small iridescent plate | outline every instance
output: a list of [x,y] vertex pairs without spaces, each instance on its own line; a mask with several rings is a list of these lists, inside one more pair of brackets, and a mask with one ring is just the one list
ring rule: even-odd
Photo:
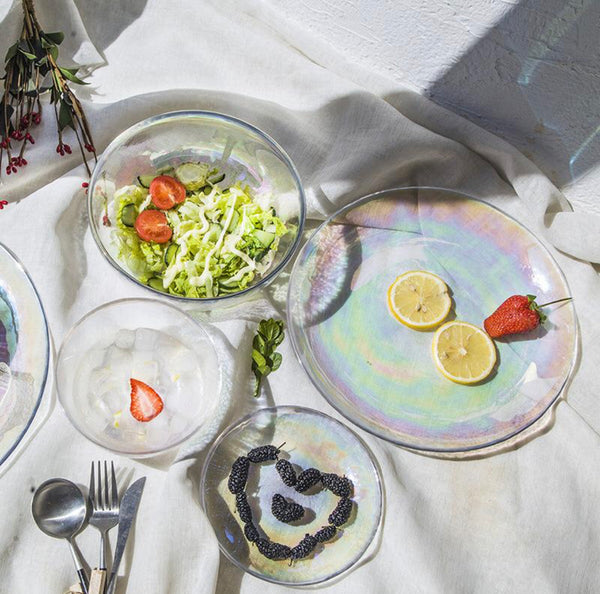
[[[382,507],[382,493],[379,472],[370,451],[361,439],[347,427],[329,416],[307,408],[281,406],[258,410],[227,429],[212,446],[204,466],[201,484],[202,505],[211,523],[223,552],[232,562],[252,575],[271,582],[297,586],[323,582],[345,571],[358,561],[374,538],[380,523]],[[348,522],[341,527],[333,540],[319,545],[310,557],[292,562],[288,560],[272,561],[260,554],[256,546],[247,541],[243,532],[243,524],[236,511],[235,498],[228,490],[227,483],[233,461],[258,446],[282,444],[279,458],[287,459],[295,467],[296,473],[309,468],[348,477],[353,483],[353,509]],[[259,464],[251,464],[246,486],[246,494],[252,510],[253,520],[262,535],[273,541],[293,547],[308,533],[313,534],[328,523],[328,518],[339,500],[333,493],[317,485],[303,494],[284,484],[276,470],[274,460]],[[277,493],[302,505],[305,510],[304,517],[292,525],[276,520],[271,511],[272,496]]]
[[25,443],[25,436],[33,421],[41,402],[48,373],[49,357],[49,338],[45,315],[37,292],[29,276],[23,266],[9,249],[0,244],[0,466],[21,445]]
[[535,294],[539,305],[571,295],[565,279],[552,255],[532,233],[503,212],[483,202],[452,191],[432,188],[404,188],[370,195],[342,209],[319,227],[297,258],[289,283],[288,322],[293,345],[305,370],[324,397],[349,420],[373,434],[405,447],[438,452],[470,451],[504,441],[536,422],[557,398],[574,366],[577,340],[576,312],[570,302],[547,308],[548,322],[531,333],[496,340],[498,363],[492,375],[479,385],[464,386],[445,379],[437,370],[430,355],[433,332],[414,331],[396,321],[387,307],[387,290],[398,275],[410,270],[427,270],[443,278],[450,289],[453,303],[450,317],[479,325],[511,294]]

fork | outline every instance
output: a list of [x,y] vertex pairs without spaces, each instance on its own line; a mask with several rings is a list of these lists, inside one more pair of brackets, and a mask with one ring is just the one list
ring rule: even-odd
[[94,587],[98,593],[103,594],[107,569],[106,564],[106,554],[107,534],[109,530],[118,524],[119,512],[119,502],[114,465],[111,461],[111,475],[110,479],[111,487],[109,496],[109,476],[107,462],[104,460],[104,474],[99,460],[97,466],[97,473],[94,472],[94,461],[91,465],[91,470],[89,492],[89,499],[92,510],[92,514],[89,520],[89,524],[97,528],[101,535],[101,544],[98,568],[92,574],[90,582],[90,594],[94,591],[92,585],[99,584]]

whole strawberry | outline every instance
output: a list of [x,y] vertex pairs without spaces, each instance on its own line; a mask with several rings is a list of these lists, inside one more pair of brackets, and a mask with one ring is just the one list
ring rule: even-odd
[[571,299],[570,297],[554,301],[541,305],[537,304],[533,295],[513,295],[504,301],[484,322],[484,328],[490,337],[497,338],[507,335],[527,332],[533,330],[545,321],[546,317],[540,308],[556,303]]

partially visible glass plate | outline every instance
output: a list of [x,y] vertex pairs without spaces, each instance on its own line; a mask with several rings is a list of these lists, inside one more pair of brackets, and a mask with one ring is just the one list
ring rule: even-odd
[[457,452],[486,447],[510,438],[538,420],[557,398],[574,365],[576,350],[576,318],[572,302],[547,308],[548,322],[531,333],[496,340],[499,362],[494,373],[482,384],[470,386],[455,384],[438,373],[431,356],[432,333],[412,330],[395,321],[387,306],[387,289],[399,274],[411,270],[427,270],[443,277],[450,289],[453,302],[451,317],[479,325],[511,294],[535,294],[540,304],[571,295],[566,280],[549,252],[532,233],[503,212],[483,202],[448,190],[429,188],[403,188],[370,195],[342,209],[319,227],[297,258],[289,283],[288,322],[293,345],[305,370],[324,397],[349,420],[371,433],[400,445],[428,451]]
[[[297,586],[322,582],[340,574],[358,561],[374,538],[380,523],[382,504],[381,483],[377,467],[368,448],[353,431],[331,417],[308,408],[282,406],[258,410],[228,428],[212,446],[203,469],[201,487],[202,504],[217,537],[222,551],[234,564],[253,575],[271,582]],[[246,540],[241,522],[235,509],[235,496],[228,491],[227,484],[232,464],[238,457],[261,445],[280,445],[285,442],[278,457],[288,459],[298,471],[313,467],[324,473],[333,473],[350,478],[354,486],[354,510],[348,523],[338,529],[338,536],[331,541],[318,546],[313,555],[290,564],[289,560],[273,561],[261,555],[255,546]],[[284,485],[275,468],[275,461],[251,465],[246,490],[253,514],[253,521],[273,541],[294,547],[308,533],[313,534],[327,524],[329,515],[337,504],[338,498],[329,491],[314,488],[302,494]],[[271,512],[271,499],[276,492],[304,506],[306,519],[299,525],[285,524],[275,519]]]
[[49,355],[49,337],[44,311],[33,283],[22,265],[8,248],[0,244],[0,465],[4,463],[22,441],[31,425],[41,402],[48,373]]

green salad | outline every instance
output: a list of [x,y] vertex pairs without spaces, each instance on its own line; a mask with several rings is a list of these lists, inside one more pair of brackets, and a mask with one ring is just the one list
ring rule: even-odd
[[184,163],[176,168],[153,176],[140,176],[134,184],[117,189],[114,196],[114,210],[117,219],[113,234],[119,260],[142,282],[156,289],[175,295],[196,298],[209,298],[238,292],[246,288],[256,276],[264,274],[272,264],[281,237],[289,231],[289,227],[276,214],[275,210],[253,196],[250,188],[239,181],[228,187],[221,187],[225,176],[208,163]]

